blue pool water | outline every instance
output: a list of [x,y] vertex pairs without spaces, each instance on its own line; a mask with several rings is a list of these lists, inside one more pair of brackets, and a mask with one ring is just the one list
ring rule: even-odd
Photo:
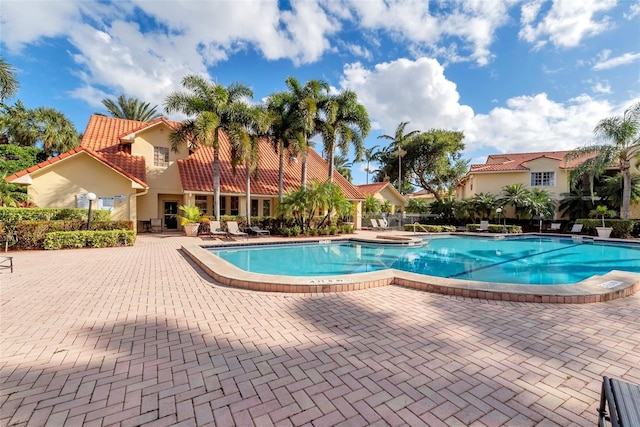
[[425,246],[383,245],[343,241],[302,244],[288,244],[225,248],[209,248],[213,253],[240,268],[250,272],[289,276],[318,276],[339,275],[393,269],[434,276],[476,281],[542,285],[575,283],[591,276],[605,274],[612,270],[618,270],[640,273],[640,245],[630,244],[612,244],[567,238],[525,237],[498,239],[491,237],[484,238],[452,236],[428,238]]

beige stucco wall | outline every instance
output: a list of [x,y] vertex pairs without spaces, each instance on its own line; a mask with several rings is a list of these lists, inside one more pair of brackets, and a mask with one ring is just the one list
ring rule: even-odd
[[[28,193],[37,207],[61,207],[76,208],[77,196],[93,192],[99,197],[114,197],[119,194],[125,200],[119,201],[114,201],[114,208],[111,214],[111,220],[130,220],[130,213],[135,214],[136,202],[135,198],[129,197],[138,191],[132,187],[132,181],[85,153],[81,152],[50,167],[31,173],[32,184],[28,186]],[[98,201],[94,201],[93,208],[98,209]]]

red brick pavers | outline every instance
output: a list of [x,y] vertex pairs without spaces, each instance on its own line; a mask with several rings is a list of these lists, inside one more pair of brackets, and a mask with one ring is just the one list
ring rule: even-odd
[[264,426],[396,425],[473,426],[595,425],[602,374],[640,384],[640,295],[597,304],[568,305],[515,303],[456,298],[393,286],[336,294],[315,295],[259,293],[222,287],[215,284],[179,252],[180,245],[194,239],[140,235],[134,248],[23,252],[14,253],[14,273],[0,273],[1,309],[0,426],[78,425],[95,426],[173,425]]

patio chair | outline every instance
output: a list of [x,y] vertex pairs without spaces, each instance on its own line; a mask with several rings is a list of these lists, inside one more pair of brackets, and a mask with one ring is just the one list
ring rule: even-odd
[[371,218],[370,220],[372,227],[373,230],[375,230],[379,228],[378,223],[376,219]]
[[13,272],[13,257],[11,256],[0,256],[0,269],[9,269],[12,274]]
[[252,226],[247,228],[249,229],[248,230],[255,234],[257,236],[263,235],[267,236],[271,234],[270,233],[268,230],[262,229],[260,227]]
[[555,222],[550,224],[549,231],[555,232],[559,232],[561,229],[561,223],[555,223]]
[[583,224],[574,224],[571,229],[570,232],[572,234],[579,234],[581,233],[583,228]]
[[389,230],[388,224],[386,220],[384,218],[382,219],[377,220],[378,226],[378,230],[385,231]]
[[480,221],[480,226],[478,230],[479,231],[489,231],[489,221]]
[[234,221],[228,221],[227,224],[227,234],[233,237],[243,237],[248,238],[248,234],[239,230],[238,223]]
[[209,226],[209,234],[213,236],[227,236],[227,231],[223,230],[221,226],[220,221],[210,221]]
[[152,232],[158,232],[162,233],[162,222],[161,218],[151,218],[150,220],[149,231]]

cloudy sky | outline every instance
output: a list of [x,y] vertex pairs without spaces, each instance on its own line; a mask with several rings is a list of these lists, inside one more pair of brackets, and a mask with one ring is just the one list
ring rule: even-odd
[[[123,93],[161,107],[168,92],[179,90],[182,77],[188,73],[203,73],[222,85],[241,82],[253,88],[256,101],[285,88],[284,79],[291,74],[303,83],[309,79],[324,79],[335,89],[349,88],[355,91],[369,113],[374,127],[366,146],[384,144],[376,136],[393,133],[400,121],[411,121],[405,130],[441,128],[465,131],[466,157],[474,163],[485,162],[487,154],[571,149],[591,141],[591,131],[601,118],[619,114],[640,98],[640,2],[633,0],[456,0],[452,1],[402,0],[312,0],[290,1],[244,0],[127,1],[51,0],[3,0],[0,27],[0,55],[17,68],[21,87],[18,96],[29,108],[48,106],[62,111],[82,133],[92,112],[106,112],[99,101],[104,98],[114,98]],[[365,183],[362,165],[355,165],[354,183]]]

